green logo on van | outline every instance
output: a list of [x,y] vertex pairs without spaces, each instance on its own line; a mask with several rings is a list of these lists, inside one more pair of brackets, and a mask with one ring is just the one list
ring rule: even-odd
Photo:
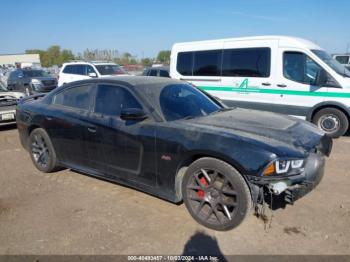
[[248,88],[248,79],[246,79],[240,84],[239,88]]

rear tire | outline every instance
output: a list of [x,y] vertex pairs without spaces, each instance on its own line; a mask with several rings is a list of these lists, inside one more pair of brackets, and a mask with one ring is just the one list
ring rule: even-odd
[[220,160],[213,158],[206,157],[195,161],[188,168],[184,176],[182,183],[182,188],[183,200],[190,214],[197,222],[206,227],[220,231],[226,231],[237,227],[245,218],[250,212],[252,205],[252,198],[247,184],[240,173],[230,165]]
[[37,169],[43,172],[48,173],[55,171],[58,169],[57,163],[57,159],[56,154],[50,139],[46,131],[41,128],[37,128],[32,131],[29,137],[29,147],[28,145],[30,155],[33,162]]
[[347,131],[349,127],[349,121],[346,115],[341,111],[335,108],[325,108],[318,111],[313,118],[312,122],[325,132],[331,137],[333,138],[337,138],[345,134]]

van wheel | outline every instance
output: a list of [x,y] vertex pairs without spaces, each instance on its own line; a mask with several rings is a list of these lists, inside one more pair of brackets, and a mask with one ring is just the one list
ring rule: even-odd
[[337,138],[345,134],[348,129],[349,125],[349,121],[346,115],[341,111],[337,109],[333,108],[324,108],[317,112],[314,117],[312,121],[315,125],[317,125],[320,129],[324,131],[330,136],[333,138]]
[[220,231],[226,231],[238,226],[250,212],[252,205],[252,198],[247,184],[240,173],[230,165],[218,159],[206,157],[193,162],[188,168],[184,176],[182,183],[183,200],[191,216],[199,223],[209,228]]
[[55,152],[50,139],[46,131],[41,128],[37,128],[32,131],[29,137],[29,150],[32,161],[38,170],[43,172],[48,173],[58,170],[56,153]]

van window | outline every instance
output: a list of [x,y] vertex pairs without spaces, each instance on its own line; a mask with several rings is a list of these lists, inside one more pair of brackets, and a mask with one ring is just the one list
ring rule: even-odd
[[221,68],[222,50],[212,50],[208,51],[202,51],[194,52],[194,60],[193,75],[196,76],[220,76],[221,72]]
[[246,48],[244,49],[224,49],[223,56],[223,61],[222,76],[250,77],[270,77],[270,70],[271,52],[270,48]]
[[316,84],[317,76],[321,70],[323,70],[320,66],[309,57],[305,54],[300,52],[285,52],[283,55],[283,73],[286,78],[300,83],[314,85]]
[[192,76],[193,58],[193,52],[180,52],[179,54],[178,52],[177,63],[177,70],[181,75],[188,76]]

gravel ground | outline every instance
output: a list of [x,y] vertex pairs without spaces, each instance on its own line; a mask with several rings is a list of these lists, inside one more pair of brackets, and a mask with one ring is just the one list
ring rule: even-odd
[[350,254],[350,136],[335,140],[332,155],[328,158],[325,176],[318,188],[291,206],[274,211],[271,227],[266,231],[264,222],[252,215],[237,228],[228,232],[216,232],[202,227],[191,218],[184,205],[176,205],[132,189],[67,170],[51,174],[43,174],[35,169],[28,154],[20,145],[16,128],[0,129],[0,254],[168,254],[179,255],[188,252],[226,254]]

